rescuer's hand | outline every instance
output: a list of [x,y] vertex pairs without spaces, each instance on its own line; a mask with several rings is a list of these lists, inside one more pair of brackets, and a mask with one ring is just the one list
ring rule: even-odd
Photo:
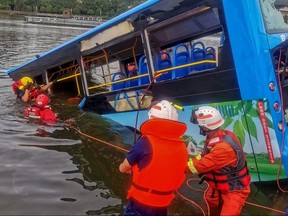
[[28,82],[25,87],[26,89],[30,89],[30,87],[34,84],[32,82]]
[[196,148],[198,147],[191,141],[190,140],[187,146],[187,151],[189,155],[194,156],[201,155],[202,153],[201,149],[200,148]]

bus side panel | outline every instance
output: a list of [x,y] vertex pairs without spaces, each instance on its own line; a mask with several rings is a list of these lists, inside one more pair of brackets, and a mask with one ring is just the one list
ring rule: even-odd
[[[275,72],[270,52],[269,44],[261,11],[260,2],[257,0],[249,0],[237,1],[223,0],[223,4],[228,31],[235,64],[236,72],[239,84],[239,88],[242,100],[258,100],[263,98],[267,99],[271,117],[274,131],[278,142],[278,149],[281,149],[282,137],[281,131],[278,129],[278,125],[282,120],[282,116],[280,111],[275,111],[272,105],[276,102],[281,102],[279,89],[277,83]],[[276,87],[274,91],[270,91],[269,84],[274,83]],[[284,164],[286,171],[288,170],[287,164]]]

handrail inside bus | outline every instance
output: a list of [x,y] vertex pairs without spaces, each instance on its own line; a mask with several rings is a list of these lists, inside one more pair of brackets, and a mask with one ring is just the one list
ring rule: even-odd
[[[175,69],[178,69],[187,67],[201,64],[208,63],[216,63],[216,61],[214,60],[205,60],[201,61],[190,63],[183,65],[173,67],[160,70],[156,71],[155,72],[155,76],[160,75],[163,73],[170,72]],[[131,80],[136,79],[147,76],[150,74],[146,73],[148,74],[144,74],[123,79],[112,82],[110,82],[94,86],[88,88],[88,90],[100,88],[105,86],[109,86],[116,83],[119,83]]]
[[[186,64],[178,66],[168,68],[156,71],[155,72],[155,76],[160,75],[163,73],[170,72],[173,70],[187,67],[201,64],[210,63],[216,63],[216,61],[214,60],[202,60],[204,61],[200,61]],[[119,80],[112,82],[110,82],[94,86],[88,88],[89,90],[98,88],[111,85],[117,83],[119,83],[131,80],[136,79],[147,76],[150,74],[146,73],[148,74],[144,74],[127,78]],[[60,82],[69,79],[74,78],[81,75],[81,73],[76,73],[78,71],[77,68],[75,73],[76,74],[72,75],[58,79],[57,78],[57,82]]]

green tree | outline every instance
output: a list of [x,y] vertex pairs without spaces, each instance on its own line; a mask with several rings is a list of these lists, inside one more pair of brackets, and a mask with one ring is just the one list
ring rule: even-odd
[[12,10],[29,11],[33,11],[31,12],[38,11],[44,13],[62,13],[64,9],[72,9],[73,14],[88,15],[95,15],[100,16],[104,18],[110,18],[115,16],[126,11],[131,8],[136,6],[145,1],[146,0],[0,0],[0,9]]
[[39,6],[41,2],[41,0],[27,0],[26,3],[29,7],[31,12],[32,12],[36,11],[36,13],[39,8]]
[[15,10],[22,11],[26,11],[27,6],[26,5],[26,0],[15,0],[14,4],[15,2]]

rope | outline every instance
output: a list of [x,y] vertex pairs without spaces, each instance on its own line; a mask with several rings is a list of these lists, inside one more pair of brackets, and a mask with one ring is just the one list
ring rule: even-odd
[[[284,114],[284,109],[283,96],[282,87],[280,79],[280,66],[282,54],[282,49],[280,49],[279,57],[278,61],[277,72],[277,79],[279,87],[280,97],[281,103],[282,101],[281,105],[282,113],[281,111],[282,117],[281,115],[282,124],[284,124],[285,117]],[[283,189],[280,184],[279,178],[281,170],[282,162],[282,155],[284,147],[284,129],[283,127],[281,134],[281,140],[280,155],[280,159],[278,167],[276,179],[277,185],[280,191],[285,193],[288,192],[288,191]],[[286,58],[284,69],[282,76],[285,76],[286,70],[285,71],[287,62],[287,55]],[[287,53],[288,55],[288,52]]]
[[71,125],[68,125],[80,134],[84,136],[97,141],[107,145],[115,148],[126,153],[129,151],[125,149],[116,145],[110,143],[105,141],[89,135],[84,133],[79,130],[81,129],[78,129]]
[[[190,188],[197,191],[202,191],[202,192],[204,191],[203,196],[204,201],[205,199],[206,206],[208,210],[208,214],[207,215],[210,215],[210,210],[207,200],[205,198],[205,193],[207,192],[208,188],[208,187],[204,190],[198,189],[192,187],[189,183],[190,181],[195,180],[201,180],[198,178],[191,178],[186,181],[186,185]],[[195,202],[192,200],[186,197],[177,190],[178,191],[176,191],[179,196],[183,199],[200,209],[203,215],[203,216],[207,216],[206,215],[206,214],[203,208]],[[207,186],[209,185],[205,182],[206,186]]]
[[260,205],[246,201],[245,203],[256,207],[261,208],[272,211],[286,215],[285,214],[285,212],[275,209],[271,208],[261,205]]

